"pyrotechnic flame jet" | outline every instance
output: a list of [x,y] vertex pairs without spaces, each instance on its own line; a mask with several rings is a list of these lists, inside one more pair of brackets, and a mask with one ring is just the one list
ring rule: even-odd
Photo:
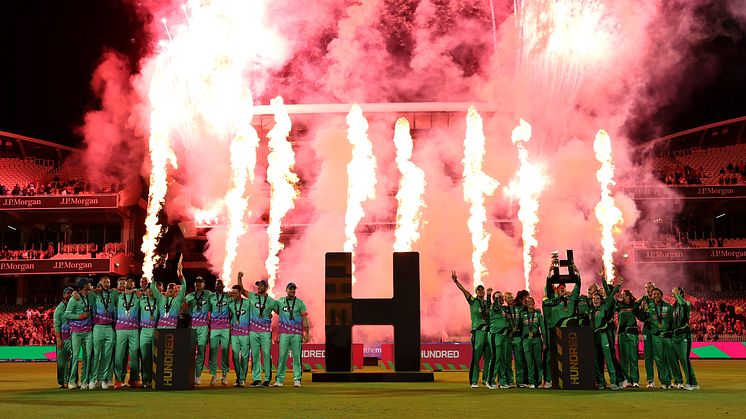
[[485,174],[482,169],[482,165],[485,152],[485,137],[483,129],[483,119],[472,105],[467,112],[464,146],[463,173],[463,188],[465,201],[471,204],[470,213],[467,224],[471,234],[473,249],[472,255],[473,275],[474,287],[483,283],[482,278],[487,275],[487,270],[481,258],[489,247],[490,234],[485,229],[484,225],[487,218],[484,204],[485,195],[490,196],[494,194],[499,182]]
[[407,252],[412,250],[412,245],[418,241],[420,237],[419,229],[421,222],[422,212],[425,204],[422,198],[426,185],[424,171],[412,162],[413,142],[410,133],[410,125],[406,118],[402,117],[397,120],[395,127],[394,142],[396,149],[396,162],[401,174],[399,189],[396,195],[398,203],[396,221],[394,251],[399,252]]
[[365,214],[362,205],[364,201],[375,198],[376,174],[377,162],[372,148],[372,144],[367,135],[368,123],[359,105],[355,104],[351,107],[346,119],[348,126],[348,139],[352,146],[352,157],[347,166],[348,181],[347,196],[347,203],[345,217],[345,234],[346,238],[343,248],[345,252],[352,252],[353,262],[352,268],[353,272],[352,280],[355,284],[354,267],[354,251],[358,241],[355,232],[357,226]]
[[522,235],[523,257],[525,289],[530,291],[530,274],[532,267],[532,260],[531,249],[539,245],[535,235],[538,222],[539,197],[548,182],[544,174],[541,166],[530,161],[528,151],[525,145],[531,138],[531,126],[525,121],[521,119],[519,124],[512,132],[511,138],[517,149],[520,166],[518,171],[506,191],[510,196],[518,199],[519,206],[518,217],[522,225]]
[[291,129],[291,120],[284,106],[283,98],[279,96],[271,100],[271,106],[273,110],[275,124],[268,134],[268,146],[270,151],[268,155],[267,180],[270,185],[270,210],[269,223],[267,228],[268,240],[268,254],[265,264],[268,276],[268,288],[271,293],[276,280],[279,262],[278,254],[285,247],[280,240],[282,220],[289,210],[294,208],[294,202],[299,196],[297,185],[299,178],[293,171],[295,156],[292,146],[288,139]]
[[607,282],[612,283],[615,277],[613,255],[616,250],[614,235],[615,231],[623,224],[623,215],[621,211],[616,205],[611,193],[611,187],[616,184],[614,180],[614,167],[612,155],[611,139],[605,130],[599,130],[594,141],[593,148],[597,159],[601,164],[596,176],[601,188],[601,199],[595,207],[596,217],[601,226],[601,244],[603,252],[602,257],[604,270]]
[[249,199],[246,195],[246,185],[248,179],[253,185],[254,179],[254,172],[256,161],[256,150],[260,140],[256,131],[247,121],[238,131],[237,135],[233,139],[230,146],[231,176],[231,186],[225,197],[225,204],[227,212],[227,227],[225,247],[226,254],[223,265],[221,277],[225,284],[231,283],[232,266],[237,254],[238,240],[246,232],[247,227],[243,220],[248,204]]

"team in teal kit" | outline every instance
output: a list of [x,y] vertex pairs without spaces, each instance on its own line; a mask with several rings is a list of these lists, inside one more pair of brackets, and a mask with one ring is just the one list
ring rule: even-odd
[[128,278],[125,282],[125,290],[116,297],[116,321],[115,325],[116,339],[115,362],[114,360],[115,388],[120,388],[125,380],[126,366],[129,358],[130,375],[129,386],[134,388],[138,387],[139,378],[140,322],[140,300],[134,288],[134,279]]
[[76,359],[76,354],[81,354],[82,360],[82,366],[79,385],[81,389],[94,389],[96,386],[96,378],[92,375],[91,364],[93,357],[92,318],[91,319],[92,310],[89,296],[92,295],[90,279],[85,278],[80,278],[76,281],[76,285],[80,299],[71,298],[68,302],[65,311],[64,319],[67,320],[70,327],[71,337],[71,348],[73,356],[73,362],[70,369],[70,374],[68,378],[68,389],[72,390],[78,388],[78,363]]
[[200,276],[195,277],[195,291],[187,295],[185,300],[189,308],[192,320],[191,327],[195,331],[197,343],[197,354],[195,366],[195,384],[201,384],[201,374],[203,370],[205,358],[205,350],[207,343],[209,331],[209,314],[210,308],[209,303],[212,293],[204,288],[204,279]]
[[[250,317],[250,327],[249,338],[252,360],[252,381],[251,386],[256,387],[260,386],[268,387],[272,378],[272,365],[270,352],[272,340],[271,321],[272,323],[272,313],[276,311],[277,301],[271,298],[267,293],[267,281],[263,279],[254,283],[257,288],[257,292],[250,292],[244,289],[240,279],[238,284],[242,288],[241,293],[248,298]],[[262,370],[264,373],[264,381],[261,381],[261,376]]]
[[[70,326],[65,315],[66,308],[74,290],[72,287],[66,287],[63,291],[63,299],[54,310],[53,316],[56,345],[57,380],[60,388],[67,388],[69,378],[73,363],[71,335]],[[77,359],[75,365],[75,373],[77,382]]]
[[231,339],[231,345],[233,356],[234,367],[236,374],[236,381],[234,385],[238,387],[244,387],[248,371],[248,362],[250,351],[250,326],[251,312],[249,306],[250,302],[242,296],[243,287],[241,284],[242,273],[239,273],[239,285],[233,285],[231,293],[232,300],[228,305],[228,309],[230,313]]
[[293,382],[295,387],[301,387],[302,371],[302,343],[307,343],[309,336],[309,326],[307,309],[304,302],[296,296],[297,286],[291,282],[286,287],[286,296],[279,299],[275,307],[279,315],[279,352],[278,367],[275,386],[282,387],[285,379],[288,355],[292,353]]
[[217,369],[218,351],[220,351],[221,369],[222,374],[221,385],[227,385],[227,376],[229,369],[229,349],[231,345],[230,328],[230,314],[228,306],[231,299],[224,291],[224,282],[217,278],[215,286],[215,292],[210,295],[209,301],[209,326],[210,330],[209,341],[209,366],[211,378],[211,386],[217,385]]
[[142,387],[146,389],[150,389],[153,377],[153,346],[154,330],[156,329],[159,317],[159,313],[156,295],[150,287],[146,285],[143,290],[139,299],[139,324],[140,328],[139,335],[139,348],[142,382]]

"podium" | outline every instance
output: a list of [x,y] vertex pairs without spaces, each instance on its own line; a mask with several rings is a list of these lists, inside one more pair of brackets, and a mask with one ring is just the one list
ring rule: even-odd
[[177,328],[175,329],[157,329],[154,333],[154,357],[155,367],[154,378],[156,390],[190,390],[194,388],[195,355],[196,351],[196,332],[190,328]]
[[550,334],[551,348],[552,384],[555,389],[572,390],[595,390],[595,349],[593,332],[590,327],[571,327],[555,327]]

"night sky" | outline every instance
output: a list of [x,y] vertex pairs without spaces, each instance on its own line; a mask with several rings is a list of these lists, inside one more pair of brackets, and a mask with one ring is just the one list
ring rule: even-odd
[[[120,0],[31,0],[15,1],[8,0],[0,2],[0,130],[21,134],[78,147],[81,141],[76,131],[86,111],[98,106],[90,88],[91,75],[106,48],[116,50],[130,58],[133,63],[146,51],[147,41],[143,34],[143,18],[137,15],[131,3]],[[746,114],[746,23],[736,21],[717,0],[699,9],[697,17],[704,26],[720,28],[719,33],[706,37],[691,49],[694,64],[685,69],[686,75],[672,104],[661,108],[649,118],[628,124],[629,135],[638,141],[648,139],[657,132],[670,133]]]

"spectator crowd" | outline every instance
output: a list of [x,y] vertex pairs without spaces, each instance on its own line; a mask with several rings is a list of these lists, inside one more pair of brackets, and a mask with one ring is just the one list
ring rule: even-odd
[[101,193],[115,193],[117,188],[115,184],[111,184],[108,188],[100,188],[96,191],[90,183],[85,180],[77,178],[73,178],[66,180],[62,180],[56,175],[51,182],[45,184],[42,182],[31,182],[23,186],[17,184],[11,188],[4,185],[0,185],[0,196],[25,196],[48,195],[71,195]]
[[24,311],[16,306],[5,305],[0,308],[0,346],[27,346],[54,345],[56,340],[55,337],[53,323],[53,317],[54,307],[48,306],[26,307]]
[[746,307],[746,299],[713,300],[697,299],[693,305],[693,309],[690,320],[690,326],[692,330],[692,335],[695,341],[718,341],[725,335],[729,336],[731,340],[735,340],[742,341],[746,335],[744,310]]

